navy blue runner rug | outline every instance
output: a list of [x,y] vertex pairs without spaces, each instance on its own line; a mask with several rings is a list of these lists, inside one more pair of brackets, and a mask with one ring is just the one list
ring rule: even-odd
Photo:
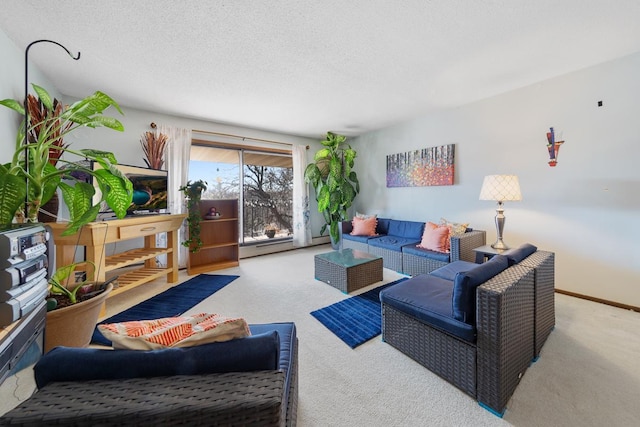
[[[122,312],[102,321],[98,324],[125,322],[137,320],[145,320],[179,316],[203,300],[224,287],[240,276],[233,275],[212,275],[202,274],[171,288]],[[96,328],[93,334],[91,343],[111,346],[111,342],[104,337]]]
[[310,313],[339,338],[352,348],[356,347],[373,338],[381,333],[381,304],[379,298],[380,291],[390,286],[408,279],[403,278],[389,283],[315,311]]

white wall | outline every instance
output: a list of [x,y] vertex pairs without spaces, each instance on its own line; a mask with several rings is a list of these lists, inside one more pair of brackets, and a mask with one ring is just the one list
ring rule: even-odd
[[[422,116],[403,124],[361,136],[352,143],[358,151],[356,166],[361,182],[361,193],[356,200],[356,208],[363,212],[375,212],[388,217],[421,221],[437,221],[442,217],[459,222],[469,222],[472,227],[487,230],[488,243],[495,241],[495,205],[491,202],[477,200],[484,175],[510,173],[519,175],[524,201],[505,203],[505,242],[513,247],[528,241],[543,249],[556,252],[556,288],[633,306],[640,307],[640,250],[634,246],[640,241],[640,168],[638,164],[640,151],[640,53],[550,80],[459,108]],[[456,144],[455,186],[386,189],[386,155],[449,143]],[[546,133],[550,125],[563,133],[565,142],[560,151],[556,168],[547,165]],[[604,106],[596,106],[601,99]]]

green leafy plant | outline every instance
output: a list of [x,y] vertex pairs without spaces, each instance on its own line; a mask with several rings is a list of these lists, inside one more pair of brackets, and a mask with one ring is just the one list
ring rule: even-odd
[[[45,89],[34,84],[33,87],[44,109],[59,112],[55,114],[43,114],[39,119],[30,117],[27,128],[28,139],[25,144],[24,121],[17,134],[15,149],[11,162],[0,166],[0,224],[12,223],[14,217],[27,222],[38,222],[37,216],[40,206],[48,201],[59,187],[70,214],[70,222],[63,235],[75,234],[83,225],[95,220],[100,209],[100,203],[93,204],[94,186],[88,183],[78,181],[72,186],[62,181],[63,177],[72,179],[74,172],[91,175],[97,180],[103,199],[119,218],[123,218],[132,200],[134,186],[115,166],[118,162],[112,153],[98,150],[83,149],[75,150],[61,143],[62,138],[81,127],[97,128],[102,127],[123,131],[123,126],[117,119],[101,114],[110,106],[123,114],[117,103],[107,95],[99,91],[64,108],[55,103]],[[85,165],[66,158],[67,154],[98,162],[103,168],[95,171]],[[0,104],[25,116],[25,107],[16,100],[3,99]],[[64,166],[57,168],[49,161],[53,157]],[[64,157],[51,155],[55,152],[64,152]]]
[[189,238],[182,242],[183,245],[190,248],[190,251],[194,253],[199,251],[203,244],[200,238],[200,223],[201,219],[200,208],[200,203],[202,194],[207,188],[207,182],[202,180],[198,180],[193,182],[188,181],[186,185],[180,187],[179,191],[183,192],[186,199],[188,212],[187,221],[189,228]]
[[78,292],[87,285],[88,281],[76,282],[72,282],[72,286],[69,286],[69,280],[74,274],[78,267],[86,265],[92,265],[95,269],[95,265],[89,261],[81,261],[83,262],[74,263],[57,269],[49,280],[49,296],[47,299],[47,310],[49,311],[64,306],[59,302],[64,300],[66,304],[76,304],[78,301]]
[[319,234],[323,235],[328,227],[333,244],[339,243],[339,225],[347,216],[347,209],[352,206],[353,201],[360,190],[356,172],[352,170],[357,153],[346,142],[345,136],[328,132],[325,140],[321,141],[323,148],[316,152],[314,156],[314,162],[307,166],[304,174],[306,182],[311,183],[315,189],[319,212],[323,214],[325,222]]

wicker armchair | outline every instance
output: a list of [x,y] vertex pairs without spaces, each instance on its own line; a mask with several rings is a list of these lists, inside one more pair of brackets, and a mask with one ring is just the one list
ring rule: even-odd
[[534,272],[532,268],[516,265],[508,268],[479,286],[476,291],[476,342],[455,336],[404,311],[382,301],[382,339],[386,342],[473,397],[484,407],[501,417],[508,401],[534,356]]

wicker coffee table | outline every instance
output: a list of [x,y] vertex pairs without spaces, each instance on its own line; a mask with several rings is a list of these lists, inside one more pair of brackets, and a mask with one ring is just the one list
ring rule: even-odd
[[345,249],[341,250],[315,255],[315,278],[328,284],[346,293],[359,289],[379,281],[383,280],[383,262],[382,258],[365,252],[351,249]]

